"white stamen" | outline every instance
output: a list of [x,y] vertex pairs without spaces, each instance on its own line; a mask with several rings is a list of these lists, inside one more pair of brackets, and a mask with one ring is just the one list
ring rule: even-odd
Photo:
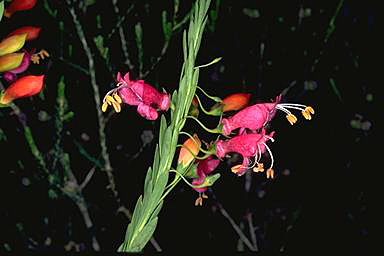
[[267,135],[265,135],[263,136],[267,138],[273,142],[275,141],[274,138],[271,137]]
[[307,106],[302,104],[288,103],[280,103],[277,105],[288,106],[297,106],[306,108]]
[[270,169],[272,169],[274,161],[274,159],[271,151],[267,145],[267,144],[263,142],[264,145],[268,151],[271,158],[271,164]]
[[285,105],[284,104],[283,108],[290,109],[295,109],[303,111],[306,109],[296,106],[291,106],[287,105],[289,106]]
[[277,104],[276,109],[278,109],[284,112],[288,115],[291,115],[291,112],[282,106],[278,105]]

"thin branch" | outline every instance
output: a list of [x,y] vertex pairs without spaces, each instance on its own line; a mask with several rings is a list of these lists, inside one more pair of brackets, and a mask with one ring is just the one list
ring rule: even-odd
[[[115,14],[118,18],[118,21],[114,30],[109,34],[112,35],[116,28],[117,27],[118,28],[120,37],[121,45],[123,52],[125,60],[125,64],[128,66],[131,71],[134,69],[134,65],[131,62],[129,58],[129,54],[127,45],[127,41],[125,38],[125,36],[123,28],[121,25],[125,18],[132,9],[133,9],[134,5],[131,5],[126,12],[125,16],[122,17],[124,18],[120,18],[119,13],[119,9],[117,5],[117,0],[112,0],[113,7]],[[110,37],[109,35],[108,38]]]
[[91,169],[86,176],[83,182],[80,184],[79,189],[82,190],[85,188],[85,187],[89,182],[93,176],[93,175],[95,172],[95,166],[91,168]]
[[[112,168],[107,150],[106,139],[104,131],[105,125],[103,113],[101,110],[101,105],[99,89],[97,83],[93,56],[90,48],[87,41],[81,24],[73,7],[68,7],[70,13],[72,17],[77,33],[82,45],[86,55],[88,59],[88,68],[90,75],[92,88],[94,93],[94,100],[96,104],[96,108],[97,114],[99,139],[101,148],[101,154],[104,164],[103,170],[107,173],[109,183],[109,187],[117,200],[118,200],[118,193],[116,189],[115,181],[112,172]],[[67,0],[68,5],[72,4]]]
[[230,223],[240,238],[248,248],[252,251],[257,251],[257,250],[251,243],[241,230],[240,228],[234,221],[228,213],[219,202],[214,203],[216,204],[216,205],[219,209],[221,213]]

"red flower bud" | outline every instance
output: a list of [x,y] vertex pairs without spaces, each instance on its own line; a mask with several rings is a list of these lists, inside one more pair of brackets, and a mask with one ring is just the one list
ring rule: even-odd
[[30,41],[35,39],[38,37],[41,30],[41,28],[37,27],[29,26],[25,26],[15,30],[8,35],[7,37],[17,34],[20,34],[27,33],[26,41]]
[[6,8],[4,15],[5,16],[9,18],[16,12],[26,10],[28,10],[34,7],[36,3],[36,0],[13,0],[10,5]]
[[37,94],[42,90],[43,86],[44,75],[38,76],[29,75],[21,78],[7,88],[4,93],[0,97],[0,104],[8,104],[14,100],[20,98],[22,98],[32,96]]

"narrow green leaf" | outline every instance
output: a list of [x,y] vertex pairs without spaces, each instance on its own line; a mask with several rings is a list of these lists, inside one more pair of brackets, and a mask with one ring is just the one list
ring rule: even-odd
[[0,3],[0,22],[1,20],[3,15],[4,9],[4,3],[2,0]]
[[150,218],[150,220],[151,220],[156,217],[157,217],[157,216],[159,213],[163,205],[163,202],[165,201],[161,200],[156,208],[152,214]]
[[[155,152],[154,157],[153,167],[152,170],[152,180],[153,178],[153,177],[157,177],[158,172],[159,168],[160,160],[160,155],[159,144],[156,144]],[[153,188],[154,187],[150,188],[153,189]]]
[[329,81],[332,88],[334,92],[340,101],[343,102],[340,92],[337,87],[335,82],[334,79],[330,78]]
[[168,155],[170,149],[172,136],[172,126],[168,127],[166,131],[162,141],[161,142],[162,154],[162,159],[163,159],[160,163],[159,172],[164,172],[164,167],[167,163],[166,159]]
[[159,141],[160,157],[163,157],[164,153],[163,155],[162,149],[163,151],[162,147],[162,143],[165,131],[167,127],[166,119],[164,115],[161,115],[160,125],[159,132]]
[[134,230],[136,226],[137,227],[142,217],[143,208],[142,205],[142,195],[140,195],[139,199],[137,201],[133,214],[132,219],[130,225],[132,225],[132,227]]
[[153,169],[150,167],[149,167],[145,178],[144,189],[144,198],[145,198],[151,193],[152,189],[152,183],[153,173]]
[[133,247],[135,251],[141,251],[152,236],[154,232],[157,225],[158,219],[159,218],[155,217],[146,225],[145,226],[140,233],[133,242],[132,245],[132,249]]

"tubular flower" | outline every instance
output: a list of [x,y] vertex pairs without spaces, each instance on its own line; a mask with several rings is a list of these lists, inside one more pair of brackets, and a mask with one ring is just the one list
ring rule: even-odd
[[16,52],[17,51],[23,47],[27,36],[27,33],[22,33],[24,34],[17,34],[6,38],[0,42],[0,56],[10,53]]
[[314,114],[314,111],[312,107],[306,106],[301,104],[287,103],[280,103],[281,99],[281,94],[276,98],[275,102],[269,103],[256,104],[248,107],[240,111],[232,117],[228,118],[224,118],[221,122],[223,126],[223,134],[228,135],[234,130],[238,128],[256,130],[261,128],[275,116],[276,110],[280,110],[286,113],[286,117],[289,122],[293,125],[297,120],[296,116],[293,115],[288,109],[294,109],[301,110],[303,115],[308,121],[312,118],[310,114]]
[[28,75],[30,76],[26,76],[19,79],[8,87],[5,91],[0,97],[0,104],[8,104],[14,100],[20,98],[22,98],[32,96],[37,94],[42,90],[43,86],[44,75],[38,76]]
[[224,98],[222,102],[217,104],[212,107],[211,112],[212,114],[221,115],[221,113],[231,111],[236,111],[241,109],[247,106],[249,102],[251,95],[252,94],[246,93],[237,93],[227,96],[229,97]]
[[[206,159],[202,160],[197,160],[198,164],[196,172],[199,177],[198,178],[194,178],[192,182],[192,185],[202,185],[209,174],[214,171],[219,164],[221,160],[215,159],[211,156]],[[208,187],[200,187],[198,188],[194,188],[194,190],[201,193],[206,191]]]
[[240,110],[240,109],[244,108],[248,104],[251,94],[247,93],[235,93],[223,99],[223,103],[222,101],[223,107],[223,112]]
[[102,110],[106,111],[108,105],[112,105],[117,113],[121,111],[120,104],[125,103],[129,105],[138,106],[137,110],[140,115],[149,120],[156,120],[158,116],[157,110],[164,111],[168,110],[170,103],[170,96],[166,93],[161,93],[151,86],[147,84],[142,80],[129,80],[129,72],[122,78],[119,72],[117,78],[118,81],[117,88],[110,90],[106,95],[103,100]]
[[25,53],[10,53],[0,57],[0,72],[3,72],[15,69],[21,65],[24,58]]
[[180,163],[183,167],[187,167],[199,152],[200,150],[201,142],[196,133],[195,135],[194,133],[193,138],[194,139],[190,138],[184,142],[183,146],[180,150],[178,161],[178,166]]
[[27,51],[23,50],[23,57],[21,63],[16,68],[12,69],[7,72],[4,73],[4,77],[7,82],[12,83],[17,79],[16,73],[17,74],[21,73],[27,70],[29,66],[31,61],[30,60],[31,56]]
[[8,17],[9,19],[15,12],[32,9],[35,5],[36,4],[36,0],[13,0],[9,6],[5,9],[4,16]]
[[41,29],[42,28],[31,26],[25,26],[15,30],[8,35],[7,37],[12,36],[18,34],[28,33],[27,34],[26,41],[30,41],[35,39],[39,36]]
[[264,128],[261,133],[255,133],[239,135],[230,139],[225,141],[219,140],[216,145],[216,153],[217,157],[222,158],[228,153],[235,152],[241,154],[243,158],[243,164],[232,167],[231,171],[239,176],[243,175],[247,170],[252,168],[255,166],[248,167],[251,157],[254,157],[254,165],[258,164],[259,170],[263,167],[259,162],[263,153],[267,150],[271,158],[271,169],[273,166],[273,156],[271,151],[266,143],[269,140],[274,141],[273,137],[274,133],[273,131],[267,136]]

